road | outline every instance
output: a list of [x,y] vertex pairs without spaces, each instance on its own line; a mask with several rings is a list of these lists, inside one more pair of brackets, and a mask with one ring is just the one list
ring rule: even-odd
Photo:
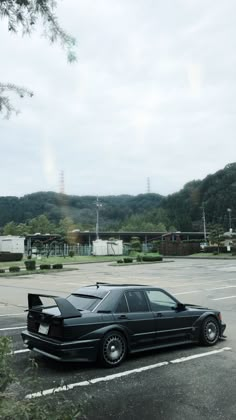
[[131,266],[112,266],[106,263],[79,265],[75,271],[8,278],[0,277],[0,335],[12,336],[14,353],[12,362],[19,378],[23,379],[32,353],[24,350],[20,334],[26,324],[26,317],[24,310],[27,306],[27,292],[53,293],[64,296],[81,286],[99,281],[117,283],[136,283],[156,285],[166,289],[184,303],[193,303],[220,309],[227,326],[227,340],[221,341],[214,347],[187,346],[132,355],[117,369],[104,369],[95,364],[65,364],[56,362],[34,355],[38,365],[38,380],[29,388],[20,389],[22,396],[47,390],[49,394],[62,383],[70,386],[64,392],[69,399],[83,404],[87,419],[127,419],[190,420],[212,419],[234,420],[236,411],[236,351],[236,261],[229,260],[197,260],[179,259],[175,261],[167,260],[163,263]]

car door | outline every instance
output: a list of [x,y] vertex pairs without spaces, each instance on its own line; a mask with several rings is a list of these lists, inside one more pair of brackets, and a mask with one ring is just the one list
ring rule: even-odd
[[119,302],[114,314],[115,320],[124,328],[125,328],[129,336],[130,342],[131,350],[140,349],[144,348],[151,347],[155,344],[155,337],[156,333],[155,324],[155,320],[153,312],[151,311],[147,301],[147,298],[142,290],[128,290],[121,295]]
[[193,320],[188,311],[184,307],[180,308],[177,308],[177,301],[167,293],[165,291],[158,289],[149,289],[146,293],[149,303],[154,315],[155,321],[156,334],[155,338],[157,345],[162,345],[180,342],[189,340]]

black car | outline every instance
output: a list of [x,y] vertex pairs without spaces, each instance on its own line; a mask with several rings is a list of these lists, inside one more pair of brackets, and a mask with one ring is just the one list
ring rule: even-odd
[[26,347],[53,359],[64,361],[95,361],[99,359],[106,367],[114,367],[119,365],[125,358],[127,354],[141,351],[190,343],[199,343],[210,346],[214,345],[223,335],[226,325],[222,322],[221,315],[219,311],[188,304],[183,304],[164,290],[159,288],[145,285],[118,285],[102,283],[90,286],[83,287],[66,298],[44,295],[28,294],[29,308],[27,322],[27,331],[22,332],[22,337]]

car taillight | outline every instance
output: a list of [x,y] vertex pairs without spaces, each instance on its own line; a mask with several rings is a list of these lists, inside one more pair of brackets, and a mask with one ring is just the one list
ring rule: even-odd
[[218,315],[218,318],[221,322],[222,320],[222,316],[220,312]]
[[49,332],[49,336],[55,338],[62,338],[63,336],[63,320],[61,319],[54,319],[50,326]]

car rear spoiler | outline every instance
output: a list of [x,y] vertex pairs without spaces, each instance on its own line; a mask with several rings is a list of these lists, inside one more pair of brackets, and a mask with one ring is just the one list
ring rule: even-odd
[[43,306],[43,303],[40,297],[44,297],[48,298],[53,299],[61,314],[61,317],[66,318],[82,316],[80,311],[73,306],[67,299],[60,297],[52,295],[40,294],[33,294],[29,293],[28,296],[28,307],[29,311],[32,310],[39,310],[39,306],[41,306],[41,310]]

